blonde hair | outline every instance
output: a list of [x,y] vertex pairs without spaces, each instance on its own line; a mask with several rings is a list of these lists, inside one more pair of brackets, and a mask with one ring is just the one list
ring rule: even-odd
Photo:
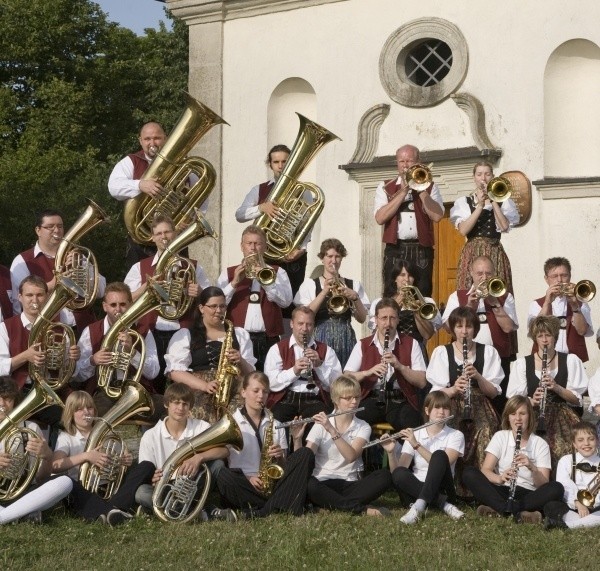
[[341,397],[346,395],[346,394],[351,392],[352,396],[358,395],[360,399],[361,391],[360,384],[354,378],[347,375],[341,375],[334,380],[331,386],[330,393],[332,401],[337,405]]
[[61,417],[61,421],[65,431],[72,436],[76,434],[77,429],[75,425],[74,418],[75,412],[84,408],[92,408],[95,416],[97,414],[97,410],[93,400],[90,394],[84,391],[73,391],[67,398],[65,402],[65,406]]

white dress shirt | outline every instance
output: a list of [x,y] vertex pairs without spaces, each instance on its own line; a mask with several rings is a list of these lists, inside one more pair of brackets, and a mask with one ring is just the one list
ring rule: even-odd
[[[65,453],[67,457],[75,456],[75,455],[83,453],[85,450],[88,438],[87,436],[83,436],[79,430],[75,428],[76,432],[72,435],[63,430],[60,430],[55,448],[55,452],[59,451]],[[80,464],[69,469],[66,474],[74,480],[78,482],[79,478]]]
[[[563,499],[571,509],[576,510],[575,503],[578,491],[586,489],[592,481],[596,477],[597,473],[584,472],[580,470],[575,470],[575,480],[572,479],[572,466],[573,458],[572,454],[567,454],[558,461],[556,473],[556,481],[562,484],[564,488],[564,494]],[[600,463],[600,456],[596,453],[589,457],[585,457],[578,452],[575,453],[575,463],[587,463],[597,467]],[[600,504],[600,494],[597,493],[593,508],[597,508]]]
[[[450,222],[458,229],[460,224],[470,217],[472,212],[467,201],[467,197],[461,195],[454,203],[450,212]],[[496,231],[506,233],[519,222],[520,218],[519,213],[513,201],[509,198],[500,203],[501,209],[502,212],[509,222],[509,228],[503,232],[496,222]],[[482,208],[489,211],[493,209],[493,204],[487,204]]]
[[590,400],[589,412],[593,412],[595,406],[600,404],[600,368],[596,370],[596,371],[589,380],[588,389],[588,393]]

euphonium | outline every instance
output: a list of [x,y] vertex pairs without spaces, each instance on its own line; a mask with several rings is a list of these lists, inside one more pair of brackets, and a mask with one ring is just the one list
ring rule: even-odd
[[[88,198],[89,205],[83,213],[61,240],[56,255],[54,272],[57,277],[66,275],[84,291],[83,296],[76,298],[68,303],[67,307],[73,310],[86,308],[94,302],[98,289],[99,273],[98,264],[94,255],[90,249],[77,244],[80,238],[100,223],[110,220],[108,216],[100,206]],[[73,256],[70,264],[66,266],[67,255]]]
[[419,192],[426,190],[431,184],[433,180],[431,169],[432,164],[426,165],[418,163],[409,168],[405,173],[405,177],[408,187]]
[[475,289],[476,296],[479,298],[485,298],[489,296],[494,297],[500,297],[505,294],[507,290],[506,285],[502,279],[498,277],[494,277],[484,280],[479,283]]
[[400,288],[400,292],[402,293],[402,307],[414,312],[418,312],[421,317],[426,320],[431,320],[437,315],[437,308],[434,303],[426,302],[418,288],[414,286],[407,285]]
[[180,234],[170,244],[166,245],[156,265],[154,276],[155,280],[160,280],[161,284],[168,296],[169,302],[161,305],[157,308],[158,312],[164,319],[175,320],[180,319],[189,309],[193,301],[187,293],[190,284],[196,283],[196,269],[192,261],[178,254],[178,252],[200,238],[207,236],[217,238],[216,233],[206,219],[199,213],[196,219]]
[[[243,448],[243,438],[237,423],[229,412],[225,411],[223,416],[218,422],[202,433],[186,441],[169,456],[162,468],[162,475],[153,492],[153,502],[154,512],[161,521],[165,522],[186,523],[196,518],[204,505],[211,485],[211,475],[206,465],[202,464],[196,477],[179,476],[177,472],[184,461],[197,454],[213,448],[228,445],[239,451]],[[198,487],[204,474],[204,486],[202,493],[198,494]]]
[[29,363],[29,375],[34,381],[47,383],[51,389],[57,390],[70,380],[77,362],[68,358],[69,347],[75,346],[76,340],[72,328],[60,322],[53,322],[52,319],[71,301],[79,296],[83,296],[83,292],[79,286],[66,277],[58,277],[55,289],[40,310],[38,315],[32,326],[29,337],[28,346],[39,345],[40,350],[45,353],[45,362],[39,367],[33,363]]
[[[141,244],[152,244],[151,225],[155,215],[159,213],[169,216],[175,222],[176,227],[180,227],[182,221],[190,219],[195,209],[206,200],[215,184],[216,174],[212,165],[207,161],[199,157],[185,157],[203,135],[216,125],[227,123],[207,107],[194,99],[187,92],[185,95],[187,106],[165,144],[143,175],[142,180],[155,180],[163,186],[165,192],[155,199],[144,193],[126,202],[124,212],[125,224],[129,233],[135,241]],[[200,179],[189,189],[186,184],[188,177],[193,173]]]
[[16,499],[25,492],[34,479],[41,462],[41,458],[32,458],[30,454],[25,451],[25,443],[30,438],[39,438],[38,434],[31,429],[19,426],[19,424],[43,409],[52,405],[63,406],[62,401],[48,385],[42,381],[34,383],[33,387],[22,402],[9,413],[5,417],[0,423],[0,441],[3,451],[11,455],[11,462],[8,467],[0,471],[0,501],[11,501]]
[[594,283],[589,280],[581,280],[575,284],[573,283],[560,283],[559,295],[570,296],[575,296],[578,301],[583,302],[589,302],[596,296],[596,288]]
[[[264,254],[268,260],[281,260],[300,246],[316,221],[324,206],[324,194],[319,187],[311,183],[299,182],[298,177],[321,147],[338,137],[323,127],[301,115],[297,114],[300,120],[300,127],[298,135],[281,175],[277,180],[267,199],[278,207],[279,213],[272,220],[267,214],[263,214],[254,222],[265,231],[267,239],[267,248]],[[312,195],[313,201],[308,203],[304,198],[306,191]]]
[[330,286],[330,296],[327,302],[328,312],[332,315],[339,315],[345,313],[348,309],[352,310],[354,307],[354,302],[348,299],[344,294],[346,283],[338,274],[333,280]]
[[487,194],[490,199],[496,202],[502,202],[510,198],[512,191],[512,186],[508,178],[502,176],[498,176],[491,179],[488,183],[486,189]]
[[121,461],[121,457],[124,453],[124,444],[121,438],[114,430],[116,426],[131,417],[141,412],[148,412],[152,414],[154,407],[153,402],[149,394],[143,386],[136,382],[129,381],[124,391],[123,395],[111,409],[95,424],[90,433],[86,444],[85,451],[100,449],[112,457],[108,469],[99,467],[86,462],[81,465],[79,472],[79,479],[83,487],[90,491],[97,493],[104,499],[110,499],[118,489],[122,481],[126,468]]
[[578,491],[577,496],[577,500],[585,506],[585,507],[590,508],[594,506],[598,492],[600,489],[600,467],[596,467],[596,475],[590,482],[586,488]]
[[264,257],[262,253],[256,252],[244,257],[243,261],[245,274],[250,279],[256,279],[263,285],[270,285],[274,283],[276,279],[276,273],[274,269],[266,265],[264,261]]
[[275,420],[273,414],[269,409],[265,409],[266,413],[269,417],[269,422],[265,430],[261,452],[260,462],[258,475],[262,483],[262,492],[267,496],[271,496],[275,484],[275,480],[279,479],[284,475],[284,471],[282,467],[272,461],[269,450],[273,443],[274,424]]
[[231,393],[232,387],[240,373],[240,368],[227,359],[227,352],[232,348],[233,338],[235,334],[235,329],[233,323],[226,319],[224,323],[226,331],[225,338],[222,344],[218,366],[215,376],[218,386],[216,393],[214,395],[214,409],[218,418],[221,418],[227,409],[231,398]]
[[[168,302],[168,295],[163,288],[156,284],[153,278],[149,278],[147,282],[148,286],[142,295],[130,306],[128,310],[117,318],[103,339],[101,349],[112,351],[113,359],[109,365],[98,365],[97,370],[97,381],[98,387],[102,388],[110,398],[120,398],[124,387],[132,382],[138,383],[142,374],[142,368],[145,356],[145,342],[141,335],[131,328],[136,321],[151,310],[156,309],[161,305]],[[123,330],[134,338],[131,349],[123,352],[123,347],[118,338]],[[132,360],[137,350],[141,352],[140,365],[136,370],[132,364]],[[120,372],[123,378],[118,378]]]

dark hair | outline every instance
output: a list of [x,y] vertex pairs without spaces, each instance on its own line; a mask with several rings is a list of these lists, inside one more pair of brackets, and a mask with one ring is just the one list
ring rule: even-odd
[[63,219],[63,216],[61,212],[55,209],[46,209],[36,214],[36,227],[41,227],[43,223],[43,219],[46,217],[53,217],[57,216]]
[[335,238],[330,238],[324,240],[321,244],[319,254],[318,252],[318,257],[322,260],[330,249],[334,249],[340,256],[345,257],[347,256],[347,251],[345,247],[339,239]]
[[19,285],[19,294],[22,294],[24,285],[29,284],[43,289],[48,294],[48,288],[47,284],[44,279],[39,276],[31,274],[23,279]]
[[154,233],[154,229],[160,224],[165,223],[171,226],[171,228],[174,232],[175,228],[175,224],[172,218],[164,214],[158,213],[160,214],[155,215],[153,219],[151,225],[151,229]]
[[199,310],[199,305],[205,305],[210,298],[215,297],[225,297],[224,291],[220,288],[215,286],[210,286],[202,290],[198,299],[197,306],[197,310],[195,313],[194,322],[190,334],[190,346],[191,350],[205,347],[206,343],[206,328],[204,324],[202,315]]
[[8,376],[0,376],[0,396],[4,398],[13,400],[15,406],[20,402],[22,396],[17,383],[12,377]]
[[463,319],[474,326],[474,337],[476,337],[480,329],[480,323],[476,313],[474,310],[467,306],[462,306],[454,309],[450,314],[448,320],[448,324],[453,340],[457,340],[454,333],[455,328]]
[[280,152],[284,152],[288,154],[292,154],[290,150],[286,145],[282,144],[278,144],[278,145],[273,146],[268,153],[266,161],[266,165],[270,165],[271,161],[271,156],[273,153]]
[[164,403],[166,407],[172,401],[180,400],[186,402],[191,408],[194,404],[195,396],[193,390],[186,384],[179,382],[175,382],[168,386],[164,394]]
[[396,283],[396,279],[404,269],[413,278],[415,283],[418,283],[420,278],[421,272],[414,262],[403,260],[398,260],[396,264],[388,276],[384,284],[383,297],[392,297],[396,295],[398,289]]
[[383,297],[377,304],[375,308],[375,316],[377,317],[378,312],[382,309],[387,308],[391,308],[395,310],[399,316],[400,312],[400,308],[397,302],[392,298],[387,297]]
[[255,371],[248,373],[244,376],[242,384],[242,389],[246,389],[248,387],[251,380],[255,379],[267,389],[270,389],[270,384],[268,376],[264,372],[258,371]]
[[567,268],[570,275],[571,273],[571,265],[568,259],[564,257],[553,257],[546,260],[544,264],[544,273],[546,277],[549,272],[553,269],[557,267],[563,266]]
[[112,282],[107,284],[105,288],[103,300],[105,301],[108,294],[111,293],[121,293],[126,294],[129,302],[132,302],[132,295],[131,290],[129,286],[123,282]]

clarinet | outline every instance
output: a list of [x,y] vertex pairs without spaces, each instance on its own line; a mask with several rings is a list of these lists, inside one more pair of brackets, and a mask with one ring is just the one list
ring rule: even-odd
[[520,452],[522,433],[522,427],[518,426],[515,439],[515,447],[511,469],[514,473],[509,486],[509,494],[505,510],[505,513],[509,515],[513,513],[515,496],[517,487],[518,469],[516,459]]
[[546,414],[546,408],[548,397],[548,390],[544,379],[547,374],[548,357],[547,356],[547,346],[543,346],[542,359],[541,378],[540,380],[543,392],[542,393],[542,398],[540,403],[538,421],[536,429],[536,434],[543,435],[546,433],[546,424],[545,420]]
[[[468,383],[464,393],[464,405],[462,419],[464,422],[469,423],[473,421],[472,414],[472,399],[471,380],[468,376],[467,379]],[[463,375],[467,375],[465,374],[466,368],[469,364],[468,359],[468,345],[467,338],[463,336],[463,362],[462,371]]]
[[[307,390],[312,390],[316,388],[316,384],[314,383],[313,374],[313,365],[311,360],[309,359],[310,365],[302,372],[302,376],[304,376],[307,378],[307,382],[306,386]],[[307,357],[306,356],[306,352],[308,348],[309,335],[304,333],[303,338],[303,356]]]
[[[378,398],[376,402],[376,406],[381,407],[386,406],[386,400],[387,388],[386,384],[387,370],[386,368],[386,372],[379,378],[380,386],[378,393]],[[382,355],[382,363],[383,361],[383,356],[389,352],[390,328],[386,328],[384,338],[384,343]]]

